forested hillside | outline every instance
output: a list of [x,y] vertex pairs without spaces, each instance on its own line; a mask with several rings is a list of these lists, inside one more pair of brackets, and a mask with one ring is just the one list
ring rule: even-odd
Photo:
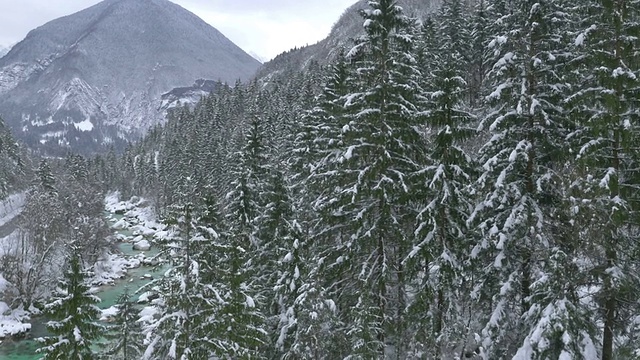
[[165,245],[172,256],[173,269],[155,285],[163,291],[152,315],[146,317],[147,359],[265,358],[364,359],[635,359],[640,357],[639,209],[640,159],[637,145],[640,134],[640,0],[478,0],[470,5],[461,0],[444,0],[441,10],[429,18],[413,19],[391,0],[377,0],[361,13],[365,32],[328,67],[312,61],[301,72],[274,74],[243,85],[224,86],[192,108],[177,109],[165,125],[152,130],[143,141],[131,146],[120,159],[115,153],[95,159],[96,173],[106,187],[149,198],[180,236]]

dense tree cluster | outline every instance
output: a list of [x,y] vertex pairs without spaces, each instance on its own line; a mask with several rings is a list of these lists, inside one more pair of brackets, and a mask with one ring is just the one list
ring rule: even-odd
[[97,175],[108,186],[152,198],[162,214],[175,220],[176,238],[165,245],[176,264],[159,286],[163,290],[155,321],[147,325],[147,358],[264,358],[369,359],[373,358],[594,359],[632,359],[640,356],[639,250],[638,147],[640,107],[640,0],[475,0],[444,0],[441,9],[428,19],[410,19],[393,0],[375,0],[362,13],[365,33],[326,67],[313,62],[302,72],[279,73],[245,85],[224,86],[191,109],[176,108],[167,123],[127,150],[120,160],[113,153],[95,161]]

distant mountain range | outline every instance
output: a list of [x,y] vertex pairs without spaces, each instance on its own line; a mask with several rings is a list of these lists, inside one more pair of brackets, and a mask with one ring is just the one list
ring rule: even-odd
[[142,135],[147,129],[163,120],[163,95],[178,87],[188,87],[198,79],[207,79],[231,83],[252,78],[261,64],[234,44],[218,31],[193,14],[179,6],[166,0],[105,0],[83,11],[54,20],[30,32],[25,39],[14,46],[0,61],[0,113],[16,135],[30,146],[51,155],[62,154],[70,149],[85,153],[101,151],[110,146],[120,147],[126,142]]

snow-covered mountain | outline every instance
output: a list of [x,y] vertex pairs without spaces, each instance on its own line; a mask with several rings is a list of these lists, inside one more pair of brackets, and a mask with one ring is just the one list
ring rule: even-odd
[[6,46],[0,45],[0,58],[1,58],[9,52],[11,48],[10,46]]
[[[271,61],[264,64],[258,72],[258,78],[267,82],[280,74],[285,74],[289,71],[296,71],[304,69],[309,65],[311,61],[316,61],[321,64],[328,64],[343,49],[348,49],[353,46],[352,39],[363,33],[363,20],[360,14],[361,10],[368,8],[368,0],[360,0],[345,11],[334,25],[328,37],[315,44],[292,50],[279,55]],[[442,4],[442,0],[398,0],[398,4],[403,7],[404,13],[420,20],[438,10]]]
[[161,98],[162,102],[161,109],[165,111],[181,106],[191,106],[200,101],[203,96],[206,96],[220,89],[224,84],[218,81],[199,79],[192,86],[176,88],[162,95]]
[[141,135],[150,127],[162,121],[161,96],[175,88],[189,86],[197,79],[213,79],[233,84],[238,79],[246,80],[253,76],[261,64],[234,44],[218,31],[187,10],[166,0],[105,0],[83,11],[54,20],[32,31],[5,56],[0,59],[0,114],[13,129],[14,133],[32,147],[41,149],[52,155],[72,149],[82,152],[94,152],[110,145],[116,146]]

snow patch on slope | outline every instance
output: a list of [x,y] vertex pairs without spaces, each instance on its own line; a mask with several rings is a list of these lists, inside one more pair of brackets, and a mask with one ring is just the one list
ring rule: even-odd
[[94,127],[93,123],[92,123],[88,118],[83,121],[78,123],[74,123],[74,127],[80,131],[84,131],[82,132],[88,131],[92,131]]

